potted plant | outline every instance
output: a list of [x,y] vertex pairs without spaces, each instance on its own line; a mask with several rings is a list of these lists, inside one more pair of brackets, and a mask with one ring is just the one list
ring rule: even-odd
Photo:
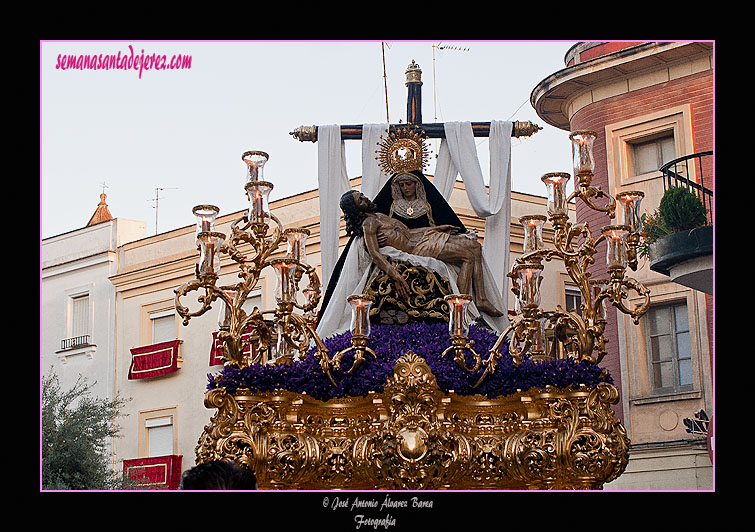
[[637,252],[650,260],[650,269],[668,276],[672,268],[677,265],[700,256],[712,254],[713,231],[707,220],[706,211],[699,198],[687,188],[671,187],[664,194],[657,210],[651,215],[644,214],[642,218],[641,243]]

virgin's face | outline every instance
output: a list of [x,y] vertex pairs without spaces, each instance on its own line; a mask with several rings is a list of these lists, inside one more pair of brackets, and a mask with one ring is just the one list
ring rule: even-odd
[[413,180],[407,179],[401,179],[398,183],[403,196],[407,200],[411,200],[415,199],[416,195],[416,184]]

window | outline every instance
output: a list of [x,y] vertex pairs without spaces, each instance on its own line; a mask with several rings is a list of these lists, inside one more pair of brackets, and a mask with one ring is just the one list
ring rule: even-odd
[[148,445],[148,457],[164,456],[173,454],[173,418],[171,416],[146,420],[146,425]]
[[123,464],[123,474],[143,486],[155,489],[178,489],[180,483],[182,456],[176,454],[178,446],[178,416],[177,407],[168,407],[139,412],[138,458],[124,459]]
[[88,336],[90,332],[89,328],[90,326],[89,297],[88,293],[77,297],[73,297],[71,303],[71,337],[75,337]]
[[689,105],[682,105],[610,124],[605,125],[607,168],[610,194],[614,194],[626,187],[644,191],[647,196],[661,175],[659,168],[667,162],[683,155],[693,153],[691,118],[691,110]]
[[676,158],[676,151],[673,131],[667,131],[651,138],[637,139],[628,143],[632,167],[630,171],[631,175],[639,175],[646,174],[658,171],[663,164]]
[[565,311],[573,311],[577,314],[581,316],[581,292],[575,287],[566,286],[565,291]]
[[151,343],[156,344],[169,341],[176,339],[176,326],[175,313],[173,309],[165,311],[151,313],[149,316],[151,324]]
[[148,458],[171,455],[175,454],[177,438],[177,410],[174,406],[173,408],[164,408],[139,412],[139,419],[140,427],[139,438],[139,456]]
[[[93,346],[90,340],[93,314],[91,310],[89,289],[85,288],[78,288],[73,290],[67,291],[66,326],[65,336],[61,340],[61,346],[60,351],[75,351],[80,348],[88,348]],[[87,350],[91,357],[92,352]]]
[[652,388],[655,393],[664,393],[691,390],[693,383],[693,377],[689,323],[686,303],[677,303],[649,308],[647,315],[647,326],[648,352],[650,359],[650,375]]
[[143,306],[141,312],[140,341],[138,345],[130,347],[132,358],[127,379],[147,379],[167,375],[178,371],[182,366],[182,359],[179,348],[182,341],[178,338],[178,331],[175,310],[167,307],[165,301]]

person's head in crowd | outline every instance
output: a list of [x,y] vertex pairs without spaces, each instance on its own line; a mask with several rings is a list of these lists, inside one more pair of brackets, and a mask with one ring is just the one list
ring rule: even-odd
[[180,490],[257,490],[256,476],[251,468],[230,461],[216,460],[197,465],[183,473],[181,479]]

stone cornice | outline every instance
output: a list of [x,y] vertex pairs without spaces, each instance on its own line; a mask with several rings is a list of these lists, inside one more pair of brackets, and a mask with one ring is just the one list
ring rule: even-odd
[[[620,86],[615,92],[607,91],[596,95],[596,89],[623,81],[627,82],[625,92],[638,89],[627,81],[658,71],[667,70],[668,76],[653,79],[649,76],[647,83],[652,84],[669,80],[680,76],[684,69],[673,69],[713,54],[713,42],[671,42],[667,43],[649,42],[595,58],[561,70],[547,77],[534,88],[531,94],[530,101],[538,116],[551,125],[564,130],[570,130],[570,118],[582,107],[605,97],[611,97],[622,91]],[[710,61],[707,68],[712,68]]]

